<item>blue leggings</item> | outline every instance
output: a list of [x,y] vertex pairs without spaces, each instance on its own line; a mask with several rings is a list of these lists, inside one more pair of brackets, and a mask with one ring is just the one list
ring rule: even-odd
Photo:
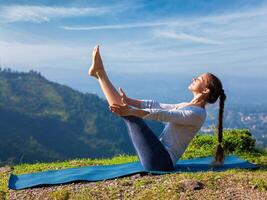
[[126,124],[129,135],[132,142],[136,151],[140,161],[145,170],[154,171],[170,171],[174,170],[171,158],[168,152],[153,132],[147,125],[142,118],[134,116],[121,116]]

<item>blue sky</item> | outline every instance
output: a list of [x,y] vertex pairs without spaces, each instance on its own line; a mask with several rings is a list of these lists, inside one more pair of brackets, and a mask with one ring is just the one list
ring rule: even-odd
[[119,73],[157,73],[190,74],[194,75],[208,71],[221,76],[234,74],[241,77],[254,76],[267,77],[267,1],[231,0],[179,0],[151,1],[147,0],[119,1],[62,1],[35,1],[31,0],[23,1],[0,1],[0,65],[19,70],[26,70],[33,69],[49,75],[55,79],[75,78],[75,74],[85,73],[90,63],[91,51],[96,44],[100,44],[105,65],[108,71]]

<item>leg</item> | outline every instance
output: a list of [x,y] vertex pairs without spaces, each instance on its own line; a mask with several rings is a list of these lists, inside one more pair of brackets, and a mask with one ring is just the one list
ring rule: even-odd
[[171,158],[168,152],[153,132],[147,125],[142,118],[137,117],[133,116],[124,116],[123,119],[126,124],[130,138],[132,141],[140,161],[145,170],[164,171],[169,171],[174,170],[174,169]]
[[110,81],[105,71],[100,54],[99,50],[99,46],[96,46],[93,51],[92,58],[92,64],[89,70],[88,74],[91,76],[93,76],[98,79],[99,83],[106,98],[110,106],[111,105],[115,103],[120,105],[121,103],[122,105],[121,98],[118,92],[114,87]]

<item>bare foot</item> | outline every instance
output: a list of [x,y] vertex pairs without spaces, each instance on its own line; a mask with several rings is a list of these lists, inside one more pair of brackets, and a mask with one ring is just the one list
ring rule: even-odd
[[101,58],[99,49],[99,45],[97,45],[94,49],[92,53],[92,64],[90,68],[89,69],[88,74],[91,76],[93,76],[98,79],[99,73],[100,71],[104,70],[104,68],[103,63]]

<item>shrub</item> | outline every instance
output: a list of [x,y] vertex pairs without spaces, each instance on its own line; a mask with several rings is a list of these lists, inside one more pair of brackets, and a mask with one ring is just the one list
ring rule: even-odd
[[255,144],[256,140],[252,138],[252,136],[248,129],[235,129],[233,130],[229,130],[224,133],[224,138],[223,145],[225,150],[230,153],[235,152],[250,152],[255,150]]
[[[251,134],[248,129],[235,129],[231,130],[227,130],[223,131],[223,147],[225,151],[226,154],[236,153],[251,152],[257,151],[255,148],[255,139],[253,139]],[[217,144],[217,135],[200,134],[198,133],[193,139],[190,144],[183,156],[183,158],[189,158],[206,156],[213,155]]]

